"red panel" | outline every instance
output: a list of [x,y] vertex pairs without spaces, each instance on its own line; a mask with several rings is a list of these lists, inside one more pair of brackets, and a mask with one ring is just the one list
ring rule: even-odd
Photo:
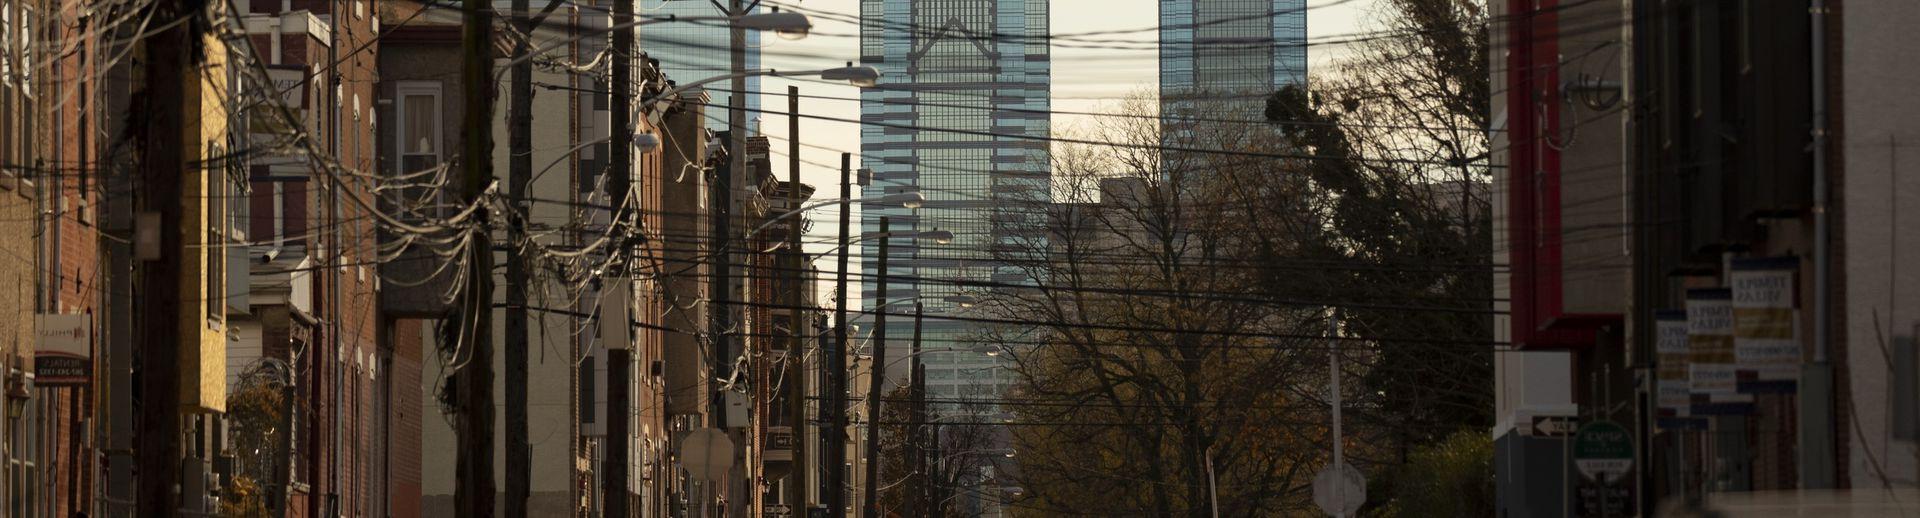
[[1508,183],[1508,249],[1510,253],[1512,342],[1515,347],[1538,349],[1581,347],[1593,345],[1597,326],[1620,320],[1618,315],[1577,315],[1564,313],[1561,236],[1561,153],[1555,146],[1560,126],[1558,24],[1559,0],[1516,0],[1508,5],[1508,46],[1506,83],[1510,156]]

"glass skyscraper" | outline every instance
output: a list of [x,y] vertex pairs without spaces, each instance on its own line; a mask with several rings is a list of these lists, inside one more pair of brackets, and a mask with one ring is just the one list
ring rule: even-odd
[[1159,48],[1161,100],[1164,114],[1178,114],[1185,102],[1194,99],[1244,99],[1254,112],[1240,116],[1257,118],[1265,95],[1287,84],[1305,84],[1307,71],[1306,26],[1306,0],[1159,0]]
[[[918,189],[928,200],[918,209],[864,203],[862,210],[863,231],[878,232],[880,217],[888,217],[893,231],[948,230],[955,236],[950,245],[904,237],[890,241],[889,278],[886,312],[895,315],[911,314],[915,300],[926,305],[927,318],[923,329],[926,371],[929,400],[996,398],[1013,379],[996,357],[966,350],[968,335],[980,330],[979,324],[941,317],[967,314],[952,295],[982,289],[980,283],[1017,283],[1029,278],[995,261],[996,249],[1027,249],[1044,236],[1037,234],[1049,188],[1048,142],[1025,137],[1047,137],[1050,75],[1047,0],[861,0],[861,61],[882,71],[881,84],[863,91],[861,166],[872,171],[871,183],[863,188],[862,198]],[[909,361],[893,362],[907,354],[914,326],[911,317],[890,316],[887,324],[889,371],[900,380]],[[873,282],[878,271],[879,239],[863,241],[862,307],[871,313],[880,297]],[[861,337],[871,336],[871,315],[862,317]]]
[[[681,84],[730,73],[729,30],[725,22],[668,22],[651,24],[639,27],[638,46],[648,57],[659,60],[669,79]],[[649,18],[701,16],[723,16],[724,12],[708,0],[640,0],[636,7],[636,15]],[[726,130],[731,94],[728,81],[705,85],[712,105],[706,109],[705,128],[716,131]],[[760,32],[746,31],[745,69],[750,70],[761,69],[759,48]],[[744,97],[747,122],[758,118],[760,77],[747,77],[747,91],[757,93]],[[749,122],[748,131],[754,129]],[[756,5],[754,12],[761,12]]]

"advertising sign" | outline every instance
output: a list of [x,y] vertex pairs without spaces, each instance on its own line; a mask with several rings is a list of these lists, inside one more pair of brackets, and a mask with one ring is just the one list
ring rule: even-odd
[[1685,310],[1663,310],[1655,312],[1655,348],[1658,365],[1656,378],[1657,400],[1660,417],[1685,417],[1690,415],[1690,356],[1687,318]]
[[1732,293],[1728,288],[1697,288],[1688,290],[1685,302],[1688,332],[1689,374],[1692,403],[1690,410],[1694,415],[1726,415],[1743,414],[1750,406],[1751,398],[1737,393],[1737,380],[1733,339]]
[[1736,259],[1732,261],[1729,279],[1733,295],[1734,346],[1736,361],[1737,388],[1740,393],[1788,393],[1795,389],[1802,360],[1802,347],[1799,340],[1797,312],[1795,308],[1796,275],[1799,265],[1796,257]]
[[83,385],[91,382],[92,356],[92,330],[89,314],[40,314],[35,316],[38,339],[35,352],[35,384],[40,385]]

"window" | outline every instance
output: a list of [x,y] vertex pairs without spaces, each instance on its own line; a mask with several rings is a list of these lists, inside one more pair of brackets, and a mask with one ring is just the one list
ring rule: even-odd
[[441,125],[440,86],[437,82],[410,81],[400,83],[397,88],[399,124],[397,148],[400,155],[401,175],[434,167],[440,163],[442,142],[440,131]]
[[226,155],[226,146],[209,140],[204,147],[206,161],[201,169],[203,192],[205,198],[202,237],[199,243],[201,255],[204,259],[202,300],[206,310],[207,325],[211,328],[220,328],[224,322],[226,297],[226,246],[227,227],[231,222],[226,213],[225,207],[231,194],[230,181],[223,165],[228,160],[215,158]]

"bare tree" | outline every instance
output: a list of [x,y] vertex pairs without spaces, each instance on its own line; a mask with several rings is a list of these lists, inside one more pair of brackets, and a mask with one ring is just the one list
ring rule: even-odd
[[[1020,383],[1002,402],[1018,425],[1009,428],[1019,454],[1017,477],[1025,491],[1016,508],[1042,515],[1067,511],[1110,515],[1207,516],[1217,488],[1222,515],[1271,515],[1307,507],[1306,485],[1318,463],[1325,420],[1316,393],[1324,314],[1317,305],[1276,305],[1258,286],[1260,270],[1249,263],[1251,242],[1243,236],[1252,217],[1303,222],[1311,216],[1289,197],[1249,212],[1227,185],[1234,178],[1282,171],[1283,160],[1158,152],[1162,143],[1200,141],[1222,149],[1272,149],[1279,135],[1257,124],[1218,129],[1194,124],[1166,132],[1154,117],[1153,101],[1142,98],[1120,107],[1126,116],[1102,120],[1087,138],[1121,145],[1054,148],[1055,200],[1043,205],[1008,208],[1037,217],[999,219],[1045,225],[1045,238],[999,248],[995,259],[1024,278],[989,290],[978,312],[999,319],[1036,324],[991,328],[976,338],[1010,350]],[[1313,224],[1268,226],[1269,231],[1301,230],[1301,240],[1315,239]]]

